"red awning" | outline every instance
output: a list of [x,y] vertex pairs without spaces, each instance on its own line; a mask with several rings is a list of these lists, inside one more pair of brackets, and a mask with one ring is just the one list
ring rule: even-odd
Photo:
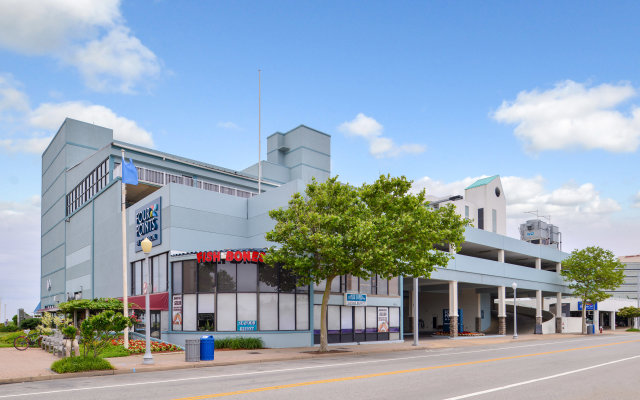
[[[150,302],[150,310],[154,310],[169,311],[168,303],[169,299],[167,291],[162,293],[149,294]],[[140,296],[132,296],[128,297],[128,302],[133,304],[132,309],[145,309],[146,304],[144,295]],[[118,298],[121,300],[123,298]]]

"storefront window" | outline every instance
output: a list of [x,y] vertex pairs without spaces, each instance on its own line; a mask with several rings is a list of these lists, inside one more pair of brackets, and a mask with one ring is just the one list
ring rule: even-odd
[[173,275],[172,280],[173,290],[173,294],[181,294],[182,292],[182,262],[176,262],[174,263],[173,264]]
[[236,294],[230,293],[219,293],[217,297],[218,304],[217,323],[217,331],[236,331]]
[[159,284],[160,271],[159,264],[159,260],[160,256],[155,256],[151,258],[152,276],[152,292],[155,293],[160,291]]
[[252,263],[245,264],[237,264],[237,288],[238,292],[256,292],[257,288],[257,265]]
[[213,293],[215,288],[215,264],[206,262],[208,263],[198,263],[198,292],[202,293],[205,292],[209,292]]
[[387,295],[388,293],[387,283],[387,279],[381,278],[383,277],[378,277],[377,280],[377,294],[380,295]]
[[218,264],[218,292],[236,292],[236,264]]
[[285,293],[291,293],[295,292],[297,280],[294,274],[288,269],[280,268],[279,291]]
[[196,263],[193,259],[189,261],[183,261],[183,293],[196,293],[197,286],[196,283]]
[[179,295],[182,291],[182,331],[236,331],[309,330],[309,286],[296,287],[297,277],[290,271],[253,262],[207,262],[197,263],[193,260],[172,263],[173,285],[173,295]]
[[259,265],[259,288],[260,292],[276,292],[278,289],[278,275],[277,268],[273,266],[267,265]]
[[278,294],[272,293],[260,293],[260,297],[259,330],[278,330]]
[[158,256],[159,273],[158,278],[158,292],[163,292],[167,291],[167,253]]

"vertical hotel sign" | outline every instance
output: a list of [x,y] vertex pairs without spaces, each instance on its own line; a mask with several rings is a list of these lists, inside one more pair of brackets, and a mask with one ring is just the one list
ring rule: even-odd
[[137,252],[141,251],[141,241],[148,237],[153,246],[159,245],[162,243],[161,208],[161,197],[158,198],[146,204],[135,211],[136,234],[135,247],[135,251]]

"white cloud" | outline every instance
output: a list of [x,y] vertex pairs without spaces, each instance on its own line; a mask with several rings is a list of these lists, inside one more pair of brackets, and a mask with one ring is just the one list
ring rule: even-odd
[[636,208],[640,208],[640,191],[638,191],[635,195],[633,199],[633,204],[632,206]]
[[342,123],[338,128],[340,131],[349,135],[361,137],[369,142],[369,150],[371,154],[377,158],[392,157],[396,157],[405,154],[418,154],[423,152],[427,149],[424,145],[416,144],[397,145],[392,139],[382,136],[383,132],[383,126],[373,118],[367,116],[360,112],[353,120]]
[[41,105],[30,113],[29,124],[34,127],[46,129],[50,131],[56,131],[64,120],[67,117],[113,129],[115,139],[131,143],[149,147],[153,147],[153,141],[151,133],[138,126],[136,122],[117,115],[110,109],[106,107],[78,101],[58,103],[46,103]]
[[0,139],[0,147],[5,149],[6,151],[14,153],[16,152],[42,154],[49,144],[52,138],[50,135],[46,137],[35,137],[24,139]]
[[240,128],[238,125],[233,122],[229,121],[225,121],[227,122],[219,122],[218,121],[217,126],[224,129],[233,130],[239,130]]
[[510,124],[516,124],[515,135],[523,141],[527,149],[534,152],[574,148],[589,149],[601,149],[613,152],[634,152],[640,144],[640,108],[632,106],[628,114],[616,109],[637,95],[637,90],[625,82],[617,85],[604,84],[593,87],[587,87],[583,84],[568,80],[557,84],[554,88],[544,91],[521,91],[513,102],[504,101],[492,117],[499,122]]
[[[571,181],[554,188],[548,188],[543,177],[537,176],[531,178],[511,176],[501,177],[507,204],[507,232],[509,236],[519,238],[519,224],[536,217],[526,212],[538,210],[540,216],[551,216],[551,223],[558,226],[563,235],[564,249],[569,251],[574,248],[580,248],[595,244],[614,250],[619,256],[628,253],[637,245],[633,233],[633,226],[640,222],[631,218],[621,219],[618,215],[622,208],[616,200],[603,197],[592,183],[577,184]],[[415,181],[412,190],[417,191],[425,188],[428,195],[439,197],[450,195],[464,194],[464,188],[477,180],[487,176],[465,178],[455,182],[442,182],[429,177],[425,177]]]
[[[17,130],[21,132],[31,131],[17,138],[14,134],[0,137],[0,148],[10,152],[42,153],[49,143],[54,134],[67,117],[113,129],[114,133],[114,139],[153,148],[153,141],[152,134],[141,127],[134,121],[118,115],[107,107],[80,101],[73,101],[58,103],[43,103],[34,109],[30,109],[27,95],[17,88],[18,84],[0,76],[0,111],[6,110],[6,116],[2,115],[5,120],[12,120],[15,125],[21,125]],[[6,97],[4,93],[10,93]]]
[[64,63],[77,68],[90,88],[99,91],[116,91],[128,93],[133,92],[135,87],[160,74],[161,66],[155,54],[141,43],[126,26],[121,14],[119,0],[7,0],[0,3],[0,46],[23,54],[52,56]]
[[66,61],[77,67],[83,76],[88,86],[97,91],[119,91],[125,93],[132,93],[136,84],[148,77],[157,77],[160,72],[160,66],[156,55],[142,44],[139,39],[130,35],[129,28],[119,27],[112,30],[105,36],[87,43],[84,47],[78,49]]
[[109,28],[121,22],[120,5],[120,0],[102,0],[98,1],[86,0],[6,0],[0,3],[0,45],[15,51],[28,54],[47,54],[57,51],[74,39],[82,39],[94,35],[96,28]]
[[27,111],[29,108],[29,103],[27,95],[16,87],[20,85],[12,79],[11,75],[0,75],[0,114],[4,111]]
[[4,303],[7,307],[8,319],[17,312],[17,308],[24,308],[26,312],[31,313],[39,301],[40,251],[40,199],[38,195],[19,202],[0,202],[0,228],[0,241],[5,249],[11,249],[11,251],[0,251],[0,264],[2,268],[2,279],[0,279],[0,292],[2,299],[2,313],[4,321]]

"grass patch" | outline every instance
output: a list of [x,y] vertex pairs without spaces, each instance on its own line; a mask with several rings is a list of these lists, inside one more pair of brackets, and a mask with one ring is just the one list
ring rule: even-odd
[[6,348],[13,347],[13,343],[15,338],[25,334],[21,331],[17,332],[5,333],[0,333],[0,348]]
[[640,332],[640,329],[632,328],[630,328],[625,330],[628,332]]
[[[114,345],[110,344],[98,354],[98,357],[104,358],[119,357],[125,357],[130,355],[130,352],[122,346]],[[84,349],[84,345],[80,343],[79,348],[80,354],[83,354]]]
[[231,349],[236,350],[245,349],[249,350],[256,349],[260,349],[264,348],[264,343],[261,338],[233,337],[235,338],[223,338],[215,340],[215,349]]
[[107,361],[99,357],[96,358],[92,357],[84,357],[80,356],[78,357],[68,357],[54,362],[51,366],[52,370],[58,373],[66,373],[97,370],[110,370],[115,368]]

